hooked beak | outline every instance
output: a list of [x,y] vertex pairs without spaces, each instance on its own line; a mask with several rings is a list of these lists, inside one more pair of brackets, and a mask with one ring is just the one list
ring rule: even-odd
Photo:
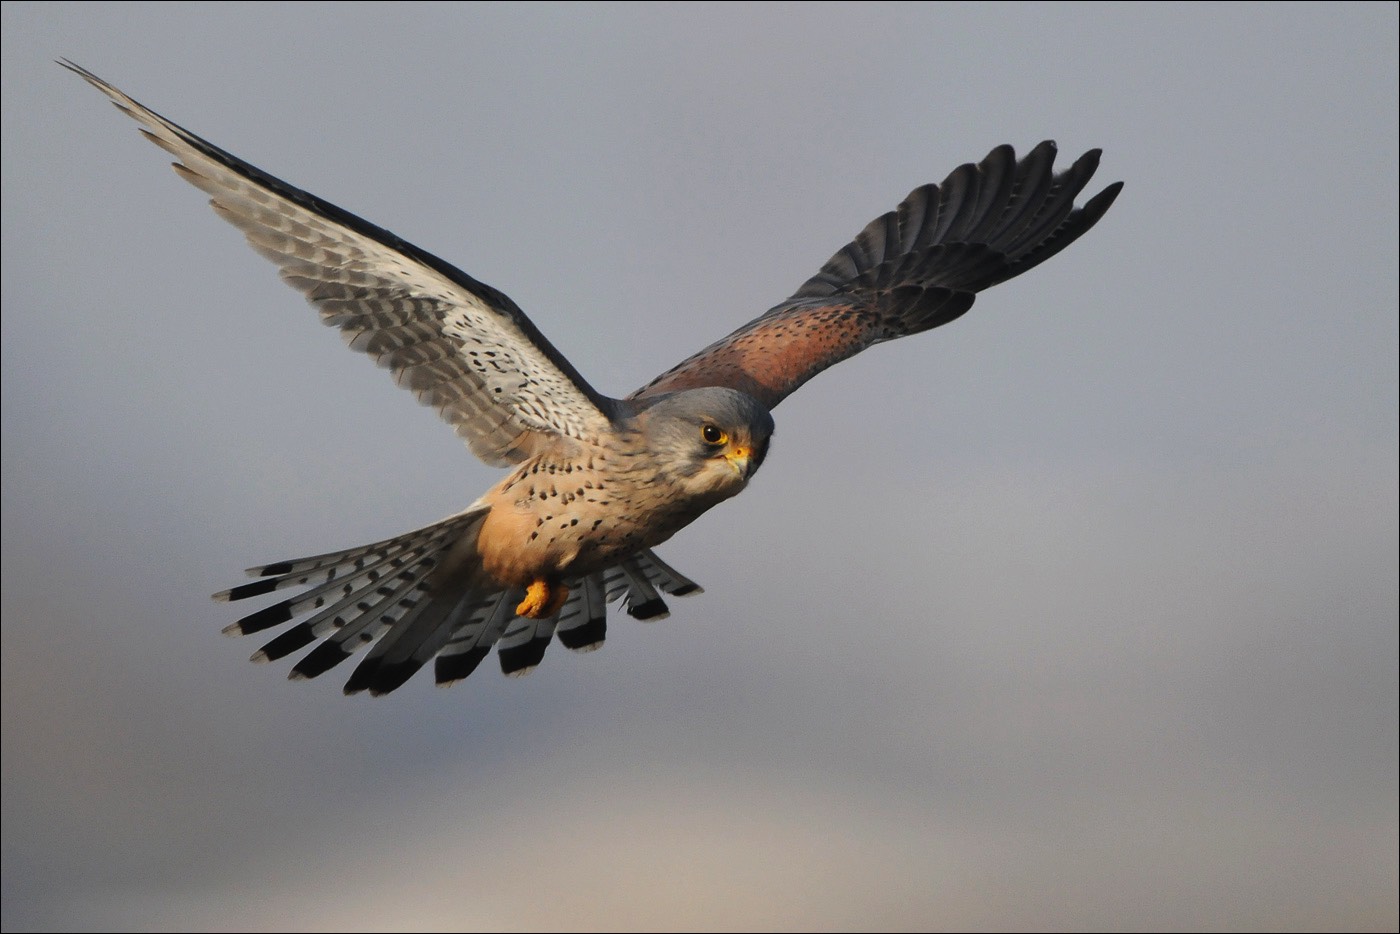
[[738,475],[742,479],[746,480],[750,477],[753,468],[752,457],[752,448],[745,446],[735,446],[724,455],[729,465]]

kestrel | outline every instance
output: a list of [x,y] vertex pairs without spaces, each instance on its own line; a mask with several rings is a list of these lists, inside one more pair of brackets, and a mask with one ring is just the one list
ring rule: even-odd
[[176,173],[210,196],[213,210],[242,233],[356,350],[369,354],[424,404],[433,406],[480,459],[511,472],[465,510],[420,529],[372,544],[248,569],[257,580],[213,595],[221,602],[286,590],[300,591],[226,627],[226,634],[249,634],[299,620],[253,654],[254,661],[273,661],[318,642],[291,668],[291,678],[313,678],[368,647],[345,686],[346,693],[387,694],[432,659],[439,685],[463,679],[496,645],[503,672],[517,675],[537,666],[553,636],[572,650],[594,649],[604,641],[607,603],[622,600],[630,616],[647,621],[668,615],[662,593],[681,597],[701,590],[651,551],[706,511],[742,491],[769,453],[775,405],[820,371],[871,346],[947,324],[969,310],[977,292],[1029,270],[1076,240],[1102,218],[1122,187],[1115,182],[1078,208],[1074,202],[1097,168],[1101,151],[1091,149],[1061,173],[1054,172],[1055,144],[1044,141],[1019,160],[1007,144],[953,171],[942,184],[917,187],[896,209],[877,218],[787,299],[622,399],[596,391],[507,296],[385,230],[264,172],[166,119],[76,64],[63,62],[139,123],[146,138],[174,156]]

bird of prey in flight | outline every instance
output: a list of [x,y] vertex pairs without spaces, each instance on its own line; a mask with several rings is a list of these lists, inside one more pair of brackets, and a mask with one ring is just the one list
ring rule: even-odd
[[174,156],[176,173],[209,196],[213,211],[243,232],[249,241],[354,349],[369,354],[422,403],[433,406],[480,459],[510,472],[466,509],[420,529],[367,545],[251,568],[255,580],[214,595],[226,602],[287,590],[292,594],[231,624],[225,632],[244,635],[292,623],[252,656],[266,662],[314,645],[291,669],[291,678],[313,678],[367,648],[345,686],[346,693],[387,694],[432,660],[437,683],[448,684],[468,676],[495,645],[503,672],[516,675],[538,665],[552,637],[574,650],[594,649],[604,641],[608,603],[620,601],[633,618],[656,620],[669,612],[663,596],[698,593],[700,588],[651,550],[717,504],[742,492],[768,454],[776,405],[820,371],[873,345],[939,327],[966,313],[978,292],[1029,270],[1078,239],[1102,217],[1121,190],[1117,182],[1076,207],[1101,158],[1095,149],[1056,173],[1054,143],[1044,141],[1018,160],[1010,145],[997,146],[980,163],[960,165],[940,185],[925,184],[871,223],[788,298],[622,399],[594,389],[508,296],[390,232],[260,170],[154,112],[80,66],[64,62],[138,123],[147,139]]

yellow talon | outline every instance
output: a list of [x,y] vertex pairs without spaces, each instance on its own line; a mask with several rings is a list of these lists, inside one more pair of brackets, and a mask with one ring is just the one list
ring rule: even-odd
[[570,589],[563,584],[552,585],[544,578],[537,578],[528,587],[525,598],[519,603],[515,611],[518,616],[533,619],[547,619],[557,614],[567,599]]

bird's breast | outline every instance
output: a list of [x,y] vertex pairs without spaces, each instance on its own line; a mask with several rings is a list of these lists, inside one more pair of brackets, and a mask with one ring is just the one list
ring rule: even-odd
[[480,530],[477,544],[483,570],[502,586],[526,586],[535,579],[571,577],[604,569],[639,550],[664,542],[707,508],[688,506],[675,486],[662,476],[638,469],[633,459],[619,460],[595,456],[555,463],[541,458],[521,466],[482,498],[491,508]]

